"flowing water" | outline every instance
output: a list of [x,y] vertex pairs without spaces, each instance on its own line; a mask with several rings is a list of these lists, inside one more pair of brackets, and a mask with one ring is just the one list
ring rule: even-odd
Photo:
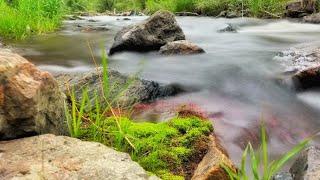
[[[270,140],[269,144],[273,155],[277,156],[287,150],[300,140],[320,129],[320,91],[315,90],[298,94],[287,88],[280,86],[275,80],[284,69],[273,57],[280,51],[299,44],[315,41],[320,35],[320,25],[302,24],[285,20],[263,20],[242,18],[236,19],[218,19],[203,17],[177,17],[178,21],[185,33],[187,38],[205,49],[206,54],[191,56],[173,56],[169,57],[161,56],[154,52],[141,54],[128,52],[115,55],[110,58],[110,66],[124,73],[135,73],[142,70],[141,77],[163,83],[177,83],[193,92],[188,93],[162,101],[166,104],[179,104],[192,103],[199,107],[211,116],[218,135],[234,160],[238,161],[244,144],[249,140],[257,143],[259,131],[259,120],[264,119],[268,128]],[[89,45],[96,60],[101,55],[101,47],[111,48],[114,34],[124,26],[144,20],[147,17],[130,17],[129,22],[121,17],[102,17],[92,17],[76,21],[66,21],[62,30],[57,33],[34,38],[21,42],[8,42],[21,50],[22,54],[42,69],[54,72],[75,72],[87,71],[93,68],[94,64],[91,58]],[[86,32],[80,31],[78,26],[86,26],[88,25],[103,27],[110,29],[103,32]],[[238,33],[220,33],[216,31],[226,27],[229,23],[238,27]],[[162,120],[166,118],[160,114],[156,120]],[[146,117],[155,112],[144,112]],[[89,22],[88,19],[93,19],[98,22]]]

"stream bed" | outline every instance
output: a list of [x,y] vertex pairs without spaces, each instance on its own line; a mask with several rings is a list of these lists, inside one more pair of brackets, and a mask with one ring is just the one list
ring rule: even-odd
[[[244,145],[249,140],[257,143],[259,139],[259,120],[265,120],[269,134],[269,144],[273,157],[277,157],[302,139],[320,130],[320,90],[313,90],[298,94],[289,88],[282,86],[274,80],[285,70],[274,58],[280,51],[302,43],[307,43],[317,40],[320,36],[320,25],[302,24],[285,20],[263,20],[246,18],[230,19],[218,19],[206,17],[177,17],[178,21],[189,40],[204,48],[205,54],[190,56],[160,56],[156,52],[140,53],[125,52],[110,57],[110,67],[126,74],[131,74],[139,72],[142,78],[162,83],[176,83],[191,92],[161,101],[155,108],[162,109],[163,104],[194,104],[212,117],[216,133],[221,139],[233,160],[238,162]],[[65,21],[63,27],[59,32],[41,36],[37,36],[24,41],[12,41],[7,43],[21,51],[21,54],[42,69],[53,73],[64,72],[85,72],[94,68],[95,64],[92,57],[98,61],[103,49],[111,47],[116,32],[125,26],[142,21],[147,17],[130,17],[130,21],[122,17],[100,16],[98,17],[86,17],[82,20],[72,21]],[[150,110],[139,117],[147,119],[151,117],[153,121],[161,121],[166,119],[165,113],[157,110]],[[238,33],[226,32],[219,34],[218,30],[225,28],[229,23],[238,28]],[[92,27],[102,28],[106,31],[93,31]],[[152,115],[157,112],[157,116]],[[315,145],[319,141],[315,140]]]

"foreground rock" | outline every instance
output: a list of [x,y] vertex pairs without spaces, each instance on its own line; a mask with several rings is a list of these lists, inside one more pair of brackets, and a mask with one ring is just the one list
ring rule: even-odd
[[221,166],[221,164],[223,164],[235,170],[235,167],[232,162],[229,158],[225,149],[219,144],[218,140],[214,136],[210,136],[210,140],[208,153],[205,155],[203,159],[200,163],[195,171],[194,176],[191,178],[194,180],[228,180],[230,179],[227,173]]
[[320,24],[320,13],[315,13],[317,14],[311,14],[313,15],[306,16],[303,18],[303,22],[307,23]]
[[188,41],[184,40],[181,40],[179,41],[170,42],[165,45],[161,47],[159,53],[163,55],[187,55],[205,53],[205,52],[203,49],[196,45]]
[[286,9],[286,15],[287,17],[298,18],[311,14],[315,12],[316,12],[316,0],[295,0],[297,1],[292,1],[287,4]]
[[162,46],[169,42],[180,40],[185,40],[185,36],[182,30],[175,19],[175,15],[167,11],[158,11],[144,22],[140,24],[127,27],[124,28],[115,35],[114,43],[111,48],[108,54],[112,55],[118,52],[125,51],[134,51],[143,52],[155,50],[159,50],[161,46]]
[[[173,85],[161,85],[158,83],[151,81],[143,80],[133,77],[124,76],[118,72],[110,70],[109,72],[110,92],[110,96],[116,103],[122,107],[128,107],[136,103],[143,102],[150,102],[155,100],[158,98],[170,96],[183,92],[183,91],[179,86]],[[56,76],[62,90],[68,95],[70,94],[70,89],[74,88],[76,96],[80,99],[82,95],[82,91],[87,87],[91,100],[94,101],[94,92],[97,91],[99,97],[103,97],[102,90],[101,91],[102,86],[101,84],[102,70],[98,69],[88,73],[68,74],[61,74]]]
[[285,78],[290,80],[296,89],[306,89],[320,86],[320,42],[309,44],[305,44],[295,47],[289,49],[280,53],[280,55],[275,58],[285,67],[285,74],[286,74]]
[[76,139],[68,137],[51,135],[42,135],[33,137],[10,141],[6,141],[0,142],[0,179],[49,179],[53,180],[68,179],[111,179],[130,179],[135,180],[158,179],[155,177],[149,177],[145,171],[135,162],[133,162],[128,154],[118,152],[101,144],[92,142],[86,142]]
[[311,147],[301,153],[293,165],[290,169],[290,171],[294,178],[294,180],[318,180],[320,177],[320,149],[315,147]]
[[0,140],[6,139],[10,139],[44,133],[63,134],[67,134],[67,126],[65,122],[64,103],[63,95],[60,91],[57,83],[49,73],[38,70],[35,66],[22,57],[7,50],[0,49]]

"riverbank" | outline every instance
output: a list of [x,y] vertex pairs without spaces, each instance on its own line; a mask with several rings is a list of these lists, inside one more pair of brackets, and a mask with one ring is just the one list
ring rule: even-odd
[[235,0],[208,0],[170,0],[162,1],[146,0],[124,1],[113,1],[97,0],[93,1],[79,0],[75,1],[71,0],[54,0],[46,1],[42,0],[34,1],[25,0],[8,2],[4,0],[0,0],[0,8],[3,13],[0,14],[0,36],[9,39],[22,39],[34,35],[52,32],[60,28],[61,23],[66,14],[95,15],[150,15],[159,10],[167,10],[181,16],[202,16],[225,17],[229,18],[242,17],[269,18],[273,19],[277,18],[290,17],[299,18],[309,14],[318,12],[318,2],[314,0],[299,0],[292,2],[288,0],[279,1],[271,0],[260,0],[256,1],[250,0],[245,0],[241,1]]

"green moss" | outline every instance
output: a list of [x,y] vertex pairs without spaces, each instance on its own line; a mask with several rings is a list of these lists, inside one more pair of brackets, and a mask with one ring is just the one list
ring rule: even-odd
[[93,124],[86,130],[85,137],[90,140],[94,140],[97,133],[97,129],[104,131],[104,143],[117,149],[117,150],[129,153],[134,161],[136,161],[146,170],[151,172],[164,179],[183,179],[183,174],[181,170],[183,169],[183,163],[196,153],[195,142],[201,138],[207,137],[208,134],[213,130],[210,122],[195,117],[189,118],[173,118],[167,122],[157,123],[150,123],[146,122],[142,123],[137,123],[125,118],[118,118],[112,117],[104,120],[103,127],[100,128],[96,128],[96,124]]

